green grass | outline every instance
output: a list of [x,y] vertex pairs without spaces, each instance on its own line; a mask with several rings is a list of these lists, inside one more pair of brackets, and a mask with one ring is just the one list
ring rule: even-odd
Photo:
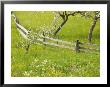
[[[27,42],[22,37],[17,30],[14,22],[12,17],[12,21],[11,22],[12,24],[11,29],[12,27],[11,41],[12,45],[11,46],[11,76],[14,77],[51,77],[49,76],[56,77],[96,77],[100,76],[100,53],[96,51],[88,52],[83,52],[77,53],[74,51],[67,49],[60,48],[56,47],[49,46],[39,45],[33,44],[31,45],[29,50],[27,54],[26,51],[24,47],[25,46]],[[92,22],[93,21],[88,19],[88,20],[83,17],[80,17],[80,15],[78,15],[74,17],[69,17],[69,19],[62,29],[58,34],[59,38],[60,39],[68,41],[74,41],[78,39],[82,42],[87,42],[88,31]],[[44,25],[44,24],[49,27],[53,19],[54,14],[51,12],[42,13],[36,12],[25,12],[17,11],[19,12],[14,12],[22,25],[27,28],[29,29],[30,28],[34,31],[38,30],[40,26]],[[99,44],[100,44],[100,25],[99,21],[98,21],[94,30],[93,35],[92,43]]]

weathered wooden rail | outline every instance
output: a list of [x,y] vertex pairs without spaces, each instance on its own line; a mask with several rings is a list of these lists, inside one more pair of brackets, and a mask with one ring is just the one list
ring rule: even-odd
[[[17,29],[23,37],[29,41],[30,41],[34,40],[35,42],[33,43],[38,44],[39,44],[47,46],[48,45],[57,47],[71,49],[71,50],[75,50],[76,52],[80,52],[81,50],[101,50],[99,48],[97,49],[96,48],[97,45],[93,44],[85,43],[83,43],[78,40],[77,40],[74,42],[70,42],[58,39],[53,38],[45,35],[45,33],[43,30],[42,34],[38,34],[39,38],[35,39],[37,38],[33,39],[29,38],[29,33],[28,29],[24,28],[19,22],[15,15],[13,14],[11,15],[14,17],[14,21],[16,25]],[[87,45],[88,48],[86,48]]]

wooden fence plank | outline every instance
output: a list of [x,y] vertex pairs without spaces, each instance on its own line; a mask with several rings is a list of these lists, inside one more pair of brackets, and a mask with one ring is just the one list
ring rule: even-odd
[[[48,45],[54,46],[62,48],[67,48],[73,50],[77,51],[75,52],[80,52],[80,50],[89,50],[87,49],[91,50],[95,50],[97,49],[91,48],[85,48],[84,46],[87,46],[86,45],[91,47],[92,46],[96,47],[97,45],[96,44],[92,44],[84,43],[79,42],[79,40],[76,40],[76,43],[72,42],[74,43],[70,42],[61,40],[53,38],[46,36],[44,30],[42,35],[39,35],[38,33],[39,38],[33,40],[37,41],[33,44],[40,44],[40,45],[44,44],[45,46]],[[25,28],[16,21],[16,16],[14,15],[13,14],[15,25],[16,23],[17,29],[26,40],[27,38],[30,42],[31,40],[32,39],[28,38],[28,34],[29,34],[27,29]],[[47,40],[50,40],[54,42],[50,42]],[[82,46],[83,46],[82,48],[81,46],[80,48],[80,44]],[[29,49],[29,46],[28,47]]]

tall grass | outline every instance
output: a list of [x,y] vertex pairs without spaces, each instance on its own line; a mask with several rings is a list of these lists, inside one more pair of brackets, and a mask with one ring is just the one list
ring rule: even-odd
[[[25,48],[27,42],[28,41],[24,40],[17,30],[14,22],[12,17],[11,26],[12,31],[11,38],[11,76],[14,77],[51,77],[49,76],[56,77],[62,77],[66,76],[71,77],[96,77],[100,76],[100,53],[95,51],[89,52],[83,52],[77,53],[72,50],[66,49],[50,46],[39,45],[33,44],[31,45],[29,50],[27,54]],[[60,39],[68,41],[74,41],[78,39],[82,42],[87,42],[88,31],[92,22],[92,20],[86,19],[84,18],[79,15],[73,17],[69,17],[69,19],[62,29],[58,34],[59,38]],[[18,12],[14,12],[17,17],[22,25],[28,29],[35,31],[41,28],[38,27],[45,25],[44,24],[49,27],[52,22],[54,15],[54,13],[50,12],[41,13],[43,12],[16,11]],[[100,44],[100,22],[98,21],[94,30],[93,35],[92,43],[99,44]]]

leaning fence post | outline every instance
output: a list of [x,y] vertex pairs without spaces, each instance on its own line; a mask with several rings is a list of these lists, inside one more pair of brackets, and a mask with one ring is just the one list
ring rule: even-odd
[[79,48],[80,48],[79,44],[79,40],[76,40],[75,50],[76,52],[80,52]]

